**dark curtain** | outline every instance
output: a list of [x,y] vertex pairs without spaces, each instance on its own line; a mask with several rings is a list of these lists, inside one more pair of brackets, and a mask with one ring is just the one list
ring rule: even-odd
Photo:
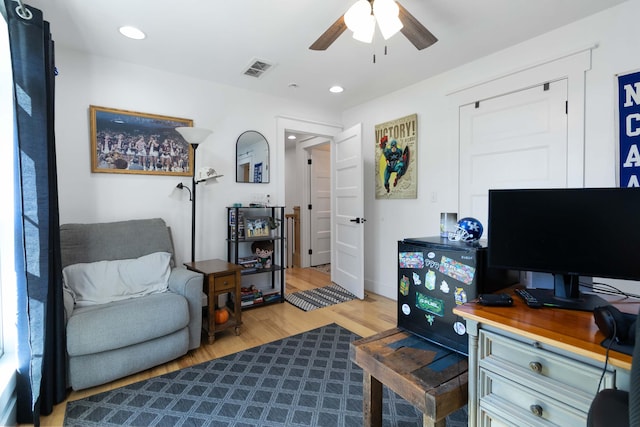
[[48,22],[44,21],[42,12],[25,4],[31,17],[21,17],[17,11],[18,3],[12,0],[4,0],[8,23],[14,86],[16,129],[14,140],[16,173],[14,183],[16,191],[15,217],[16,243],[16,266],[18,294],[18,362],[17,390],[18,422],[39,425],[39,415],[51,413],[54,404],[66,398],[66,377],[64,317],[59,241],[59,226],[54,124],[54,62],[53,45]]

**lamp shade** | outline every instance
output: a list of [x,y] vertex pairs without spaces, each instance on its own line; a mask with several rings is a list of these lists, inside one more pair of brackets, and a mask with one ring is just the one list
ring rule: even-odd
[[353,33],[353,38],[362,42],[371,43],[374,35],[376,21],[385,40],[387,40],[403,28],[403,25],[399,18],[399,8],[397,4],[394,0],[375,0],[371,1],[365,0],[357,0],[347,11],[344,15],[344,21],[346,25]]
[[212,132],[211,130],[202,128],[190,127],[176,127],[175,129],[185,140],[187,142],[192,145],[197,145],[203,142]]
[[347,27],[353,32],[357,32],[362,31],[362,25],[367,25],[368,17],[371,16],[372,11],[371,4],[366,0],[359,0],[350,7],[344,15],[344,20]]
[[359,41],[367,43],[371,43],[372,42],[375,30],[375,23],[376,21],[374,15],[369,15],[359,23],[358,29],[353,32],[353,38]]
[[387,40],[403,28],[403,25],[399,18],[399,8],[397,4],[394,0],[375,0],[373,6],[373,11],[374,15],[384,39]]

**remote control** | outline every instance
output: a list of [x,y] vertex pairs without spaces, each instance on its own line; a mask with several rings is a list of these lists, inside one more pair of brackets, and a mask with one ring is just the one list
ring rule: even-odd
[[544,304],[533,296],[533,295],[526,290],[518,288],[514,290],[524,301],[527,305],[529,307],[534,308],[538,308],[543,307]]

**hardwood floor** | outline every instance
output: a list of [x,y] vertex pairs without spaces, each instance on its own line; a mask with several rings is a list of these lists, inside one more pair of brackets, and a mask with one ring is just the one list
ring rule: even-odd
[[[243,323],[240,336],[236,336],[231,329],[218,334],[213,344],[204,343],[197,349],[176,360],[140,373],[101,386],[79,391],[72,391],[65,402],[58,404],[50,415],[41,417],[41,426],[59,426],[63,424],[67,401],[71,401],[140,381],[257,346],[332,323],[336,323],[364,337],[396,326],[396,302],[384,297],[368,293],[363,300],[355,300],[308,312],[303,311],[288,303],[275,304],[243,311],[242,317]],[[287,294],[330,284],[330,276],[309,268],[291,268],[286,270],[286,288]]]

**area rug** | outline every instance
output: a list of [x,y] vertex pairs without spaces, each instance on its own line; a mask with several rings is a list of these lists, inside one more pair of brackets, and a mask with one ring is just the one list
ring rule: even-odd
[[[174,372],[68,403],[64,422],[65,426],[296,426],[363,426],[362,370],[349,360],[349,344],[359,336],[333,323],[317,329]],[[422,416],[413,406],[385,387],[383,412],[384,426],[422,426]]]
[[304,311],[309,311],[330,306],[358,298],[345,289],[336,284],[332,284],[324,287],[315,288],[310,290],[301,291],[285,295],[285,300]]
[[331,274],[331,264],[329,263],[325,264],[323,264],[315,266],[309,267],[326,274]]

